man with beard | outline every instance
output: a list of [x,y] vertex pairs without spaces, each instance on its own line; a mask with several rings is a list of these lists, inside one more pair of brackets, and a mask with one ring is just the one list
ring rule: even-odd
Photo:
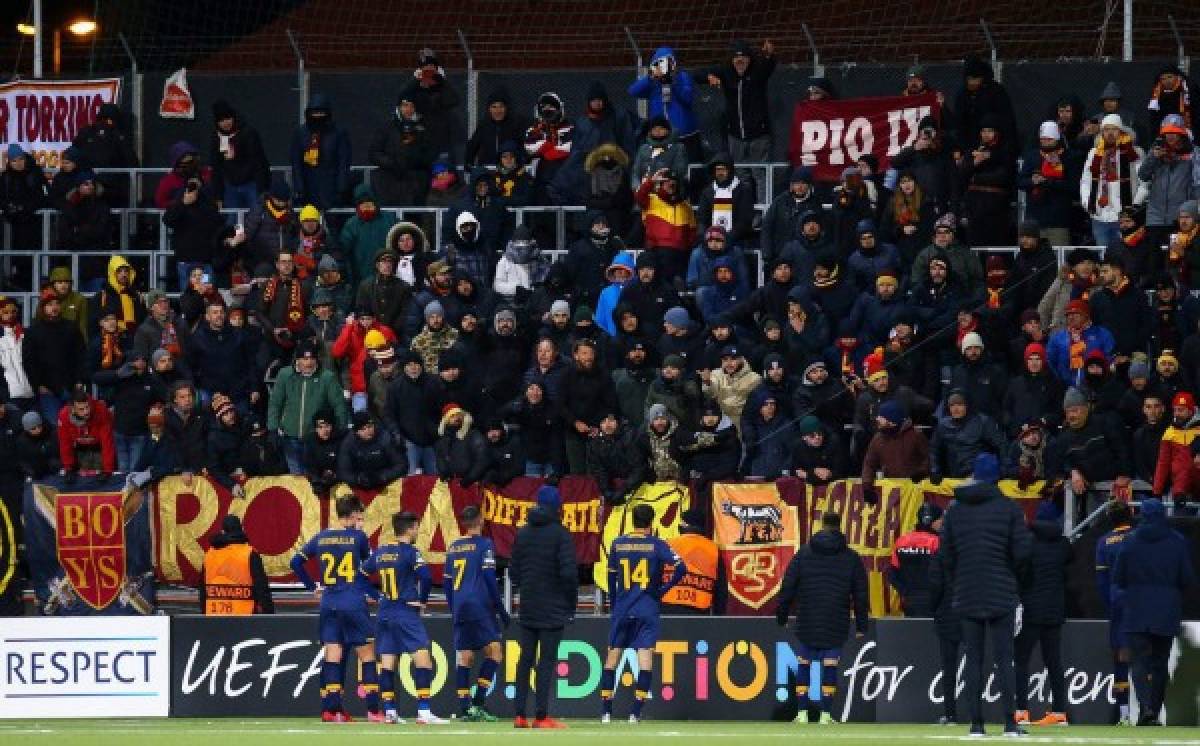
[[1128,489],[1132,467],[1124,435],[1106,418],[1092,416],[1087,399],[1078,388],[1068,388],[1063,400],[1063,427],[1049,445],[1046,456],[1047,479],[1066,481],[1080,502],[1081,515],[1086,515],[1091,511],[1087,494],[1098,482],[1114,481],[1112,492],[1117,496]]
[[952,275],[963,287],[973,291],[983,287],[984,279],[983,269],[977,254],[956,239],[957,221],[953,214],[948,213],[941,216],[935,223],[933,242],[919,253],[914,261],[911,276],[915,278],[925,275],[931,259],[937,254],[943,255],[948,262]]
[[962,360],[951,370],[950,388],[962,390],[977,411],[999,421],[1002,410],[1007,386],[1007,377],[1004,368],[987,358],[982,338],[977,332],[970,332],[963,337],[960,346]]
[[586,474],[586,441],[597,433],[599,423],[604,414],[617,410],[617,400],[611,377],[597,364],[595,344],[589,340],[582,340],[575,343],[572,353],[573,364],[568,370],[563,380],[562,400],[566,437],[565,446],[570,474]]
[[355,299],[355,307],[369,308],[378,322],[394,331],[398,330],[407,314],[407,305],[412,296],[412,287],[395,276],[397,254],[392,248],[382,247],[376,254],[373,274],[362,281],[357,289]]
[[1124,263],[1127,277],[1140,289],[1153,289],[1154,278],[1160,272],[1163,258],[1161,252],[1149,242],[1149,235],[1144,224],[1145,212],[1141,206],[1136,205],[1120,209],[1117,220],[1117,235],[1107,243],[1105,256],[1120,260]]
[[810,414],[817,416],[825,426],[835,430],[840,430],[851,421],[853,414],[854,398],[852,393],[845,384],[830,376],[827,365],[823,360],[815,360],[804,368],[800,385],[795,391],[792,410],[800,417]]
[[1124,262],[1120,257],[1107,256],[1102,260],[1100,269],[1101,289],[1089,295],[1093,322],[1108,330],[1113,338],[1113,361],[1122,375],[1126,370],[1134,352],[1148,352],[1152,317],[1145,293],[1136,287],[1126,275]]
[[304,122],[295,130],[290,148],[292,175],[291,183],[295,186],[299,203],[311,203],[322,211],[339,205],[350,189],[351,142],[348,133],[334,123],[329,99],[324,93],[314,93],[304,111]]
[[634,495],[643,484],[662,482],[679,482],[685,475],[685,458],[681,449],[685,442],[685,433],[663,404],[655,404],[648,407],[644,427],[638,431],[631,441],[631,471],[623,487],[625,495]]
[[1090,217],[1093,237],[1097,244],[1110,245],[1119,239],[1118,222],[1120,214],[1145,198],[1145,186],[1140,180],[1138,169],[1144,155],[1143,150],[1135,145],[1133,132],[1127,128],[1119,114],[1109,113],[1100,122],[1099,137],[1087,155],[1081,175],[1079,191],[1080,202]]
[[1164,433],[1159,449],[1152,487],[1154,495],[1164,497],[1169,495],[1177,504],[1191,502],[1200,491],[1200,466],[1193,464],[1194,443],[1200,434],[1200,420],[1196,420],[1196,407],[1193,395],[1186,391],[1175,394],[1171,401],[1172,413],[1171,423]]
[[403,337],[409,340],[421,331],[425,318],[425,306],[434,301],[438,301],[442,308],[443,317],[448,311],[457,314],[457,303],[453,295],[453,270],[447,261],[439,259],[429,263],[426,268],[424,286],[414,297],[409,307],[408,316],[404,324]]
[[1058,124],[1052,121],[1045,121],[1039,126],[1037,151],[1025,152],[1018,178],[1018,187],[1026,193],[1026,214],[1029,219],[1037,220],[1041,228],[1041,236],[1057,247],[1070,244],[1070,227],[1073,191],[1068,172],[1067,156],[1063,136]]

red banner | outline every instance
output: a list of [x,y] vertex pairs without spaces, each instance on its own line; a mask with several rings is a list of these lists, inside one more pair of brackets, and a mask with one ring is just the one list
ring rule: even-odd
[[915,141],[921,118],[931,115],[940,120],[940,110],[934,92],[919,95],[838,100],[800,101],[794,107],[788,155],[791,164],[811,166],[818,181],[839,181],[845,167],[855,165],[862,156],[872,152],[879,160],[880,169],[887,169],[890,158]]
[[[313,493],[310,483],[302,477],[283,476],[247,480],[244,499],[236,499],[218,483],[197,477],[189,487],[180,477],[169,477],[157,483],[153,514],[154,558],[159,579],[190,585],[199,583],[204,554],[228,513],[238,516],[251,543],[262,556],[267,574],[275,581],[294,581],[289,566],[293,554],[307,539],[334,521],[333,500]],[[364,526],[373,546],[394,540],[390,517],[404,509],[422,518],[416,543],[429,562],[436,582],[440,582],[445,550],[462,533],[456,517],[466,505],[479,505],[486,518],[485,530],[496,543],[499,557],[509,557],[514,539],[543,482],[539,479],[518,478],[502,489],[460,486],[456,480],[448,484],[432,476],[410,476],[394,482],[382,490],[353,490],[365,505]],[[595,562],[599,549],[600,494],[592,479],[564,477],[559,486],[563,499],[562,522],[575,536],[577,560],[585,565]],[[334,488],[337,495],[349,488]]]
[[[510,557],[518,528],[526,524],[528,511],[535,507],[537,490],[545,483],[540,478],[518,477],[500,490],[487,486],[482,489],[482,510],[486,523],[486,533],[494,542],[498,557]],[[561,479],[558,486],[562,500],[561,521],[572,534],[575,544],[577,562],[581,564],[594,564],[599,554],[601,529],[600,518],[602,503],[598,488],[593,479],[586,477],[567,477]]]
[[116,599],[125,578],[126,561],[125,526],[122,495],[116,491],[90,494],[58,494],[54,503],[58,560],[80,599],[96,610],[104,609]]

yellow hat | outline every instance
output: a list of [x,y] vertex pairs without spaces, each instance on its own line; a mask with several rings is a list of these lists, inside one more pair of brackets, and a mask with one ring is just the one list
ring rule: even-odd
[[320,220],[321,215],[318,209],[314,206],[310,204],[306,204],[300,211],[299,216],[299,221],[312,220]]
[[371,329],[365,336],[364,341],[365,346],[369,349],[377,349],[387,345],[387,340],[383,333],[375,329]]

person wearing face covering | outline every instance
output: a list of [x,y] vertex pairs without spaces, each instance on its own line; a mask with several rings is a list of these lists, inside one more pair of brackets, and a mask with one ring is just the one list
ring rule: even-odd
[[525,131],[524,148],[535,172],[534,191],[534,204],[548,204],[548,188],[557,173],[566,163],[572,151],[574,126],[566,118],[565,107],[560,96],[553,92],[546,92],[539,95],[535,109],[535,123]]
[[301,204],[311,203],[322,211],[338,206],[343,202],[350,189],[351,144],[348,133],[334,122],[329,97],[322,93],[314,93],[310,99],[304,113],[304,122],[294,132],[290,149],[292,184],[296,192],[296,201]]

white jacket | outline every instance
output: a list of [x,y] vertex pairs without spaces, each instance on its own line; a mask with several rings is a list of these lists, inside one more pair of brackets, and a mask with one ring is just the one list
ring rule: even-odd
[[[1120,182],[1114,181],[1105,185],[1108,197],[1108,204],[1102,208],[1098,203],[1094,212],[1089,213],[1090,217],[1101,222],[1114,223],[1118,221],[1120,212],[1125,206],[1121,204]],[[1130,186],[1134,204],[1142,204],[1148,196],[1148,186],[1138,178],[1138,168],[1144,160],[1144,153],[1140,147],[1133,147],[1139,158],[1132,166],[1130,176],[1131,182]],[[1089,167],[1097,153],[1094,146],[1088,153],[1080,178],[1080,200],[1086,211],[1090,202],[1093,178]]]
[[34,392],[23,367],[22,344],[7,328],[0,327],[0,366],[2,366],[10,398],[34,398]]
[[495,292],[509,299],[514,297],[518,288],[523,287],[527,289],[532,289],[533,281],[531,270],[532,264],[519,264],[510,260],[506,254],[497,263],[493,288]]

